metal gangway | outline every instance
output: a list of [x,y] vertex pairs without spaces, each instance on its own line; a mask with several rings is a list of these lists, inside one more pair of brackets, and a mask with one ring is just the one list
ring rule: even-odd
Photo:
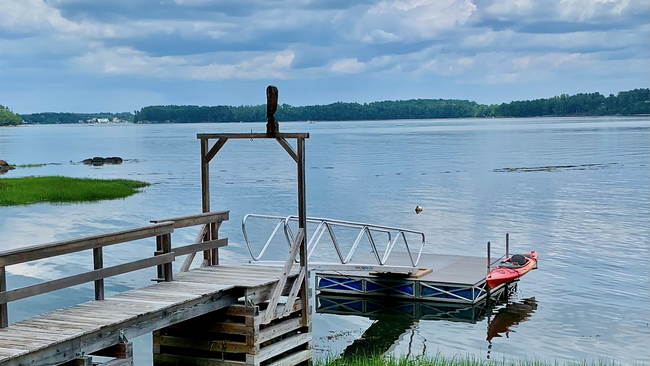
[[[329,237],[339,259],[340,263],[318,262],[308,262],[309,270],[338,271],[346,271],[391,272],[412,274],[418,271],[418,266],[426,241],[425,234],[419,231],[402,228],[324,218],[308,217],[307,222],[317,226],[307,243],[307,259],[312,256],[324,237]],[[298,216],[279,216],[252,214],[246,214],[242,221],[242,231],[251,259],[250,264],[269,266],[279,266],[285,262],[262,260],[265,254],[276,236],[283,235],[287,245],[290,249],[295,239],[290,223],[298,221]],[[247,231],[247,223],[250,218],[275,221],[275,226],[259,253],[255,253]],[[359,230],[349,252],[344,255],[341,245],[334,231],[336,227]],[[352,259],[365,236],[367,238],[375,263],[351,263]],[[408,259],[407,265],[387,265],[390,255],[397,246],[403,246],[406,251]],[[412,250],[408,241],[407,234],[420,238]],[[385,240],[386,246],[382,254],[378,246],[379,240]]]

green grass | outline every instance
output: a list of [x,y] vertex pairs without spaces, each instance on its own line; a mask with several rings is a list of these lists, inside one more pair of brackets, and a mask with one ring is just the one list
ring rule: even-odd
[[481,359],[470,356],[461,356],[447,357],[439,355],[413,358],[399,357],[382,357],[377,355],[373,355],[368,357],[356,356],[352,357],[321,360],[316,360],[313,366],[618,366],[620,365],[612,361],[576,362],[546,362],[539,360],[520,360],[516,361],[494,360]]
[[140,181],[120,179],[104,180],[100,179],[74,178],[58,176],[44,176],[42,177],[0,178],[0,206],[26,205],[36,203],[48,202],[55,203],[74,203],[124,198],[139,192],[138,189],[151,185],[148,183]]

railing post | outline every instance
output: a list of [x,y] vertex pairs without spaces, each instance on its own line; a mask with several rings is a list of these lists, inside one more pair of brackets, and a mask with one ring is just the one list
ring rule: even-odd
[[[0,328],[6,328],[8,325],[8,316],[7,303],[2,303],[0,306]],[[6,291],[6,271],[4,266],[0,266],[0,292]]]
[[506,241],[505,245],[506,244],[505,248],[506,252],[505,254],[506,256],[506,260],[509,256],[509,233],[506,233]]
[[[210,232],[210,240],[217,240],[218,238],[218,232],[220,225],[220,223],[216,222],[215,222],[208,224],[209,226],[208,225]],[[219,263],[219,259],[218,248],[215,248],[211,250],[210,257],[210,265],[218,265]]]
[[[103,251],[101,246],[97,248],[93,248],[93,254],[94,270],[103,269]],[[98,280],[94,281],[95,296],[95,300],[99,301],[104,299],[104,282],[103,278]]]
[[[173,263],[169,262],[162,265],[163,277],[165,282],[171,282],[173,279],[172,264]],[[172,252],[171,247],[171,234],[166,234],[161,236],[162,246],[162,252],[166,254]]]
[[[154,252],[154,256],[158,255],[163,254],[163,251],[162,236],[156,236],[156,251]],[[156,279],[159,283],[164,276],[164,269],[163,265],[158,265],[157,268],[157,275]]]

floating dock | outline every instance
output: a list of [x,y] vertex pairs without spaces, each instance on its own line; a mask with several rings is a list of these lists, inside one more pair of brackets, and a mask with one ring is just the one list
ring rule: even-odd
[[[486,276],[488,272],[487,257],[433,254],[422,253],[418,264],[419,268],[432,270],[431,272],[420,277],[402,276],[389,276],[385,274],[374,274],[368,271],[316,271],[316,288],[320,293],[352,296],[390,297],[394,298],[475,305],[485,301],[489,296],[500,293],[505,285],[490,290],[486,282]],[[411,266],[407,253],[393,252],[387,262],[385,266]],[[374,259],[373,255],[359,258],[359,262],[369,263]],[[496,259],[490,263],[490,268],[494,268],[501,259]]]

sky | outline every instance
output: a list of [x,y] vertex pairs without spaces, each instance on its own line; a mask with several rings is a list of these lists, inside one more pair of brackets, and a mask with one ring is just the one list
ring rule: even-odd
[[587,92],[611,93],[650,86],[650,0],[215,0],[0,0],[0,102],[18,113],[51,112],[110,112],[133,111],[149,105],[171,104],[210,105],[264,105],[266,85],[277,85],[281,104],[302,105],[425,98],[466,99],[488,104]]

